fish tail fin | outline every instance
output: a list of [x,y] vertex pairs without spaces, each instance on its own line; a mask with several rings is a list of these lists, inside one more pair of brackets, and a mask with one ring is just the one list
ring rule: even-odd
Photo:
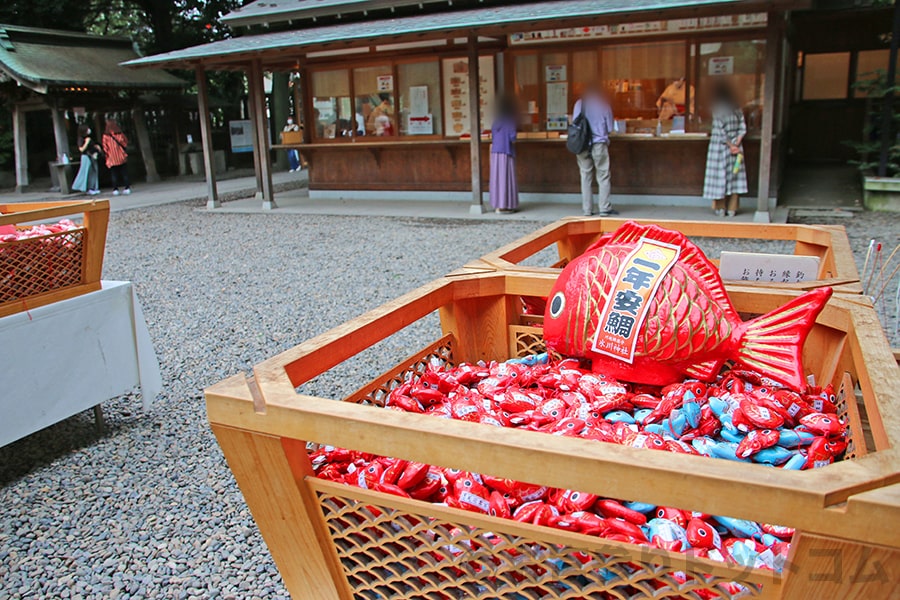
[[759,371],[775,380],[797,389],[806,388],[801,359],[803,346],[816,318],[832,294],[831,287],[823,287],[808,292],[775,310],[745,323],[743,334],[741,335],[735,360],[745,366]]

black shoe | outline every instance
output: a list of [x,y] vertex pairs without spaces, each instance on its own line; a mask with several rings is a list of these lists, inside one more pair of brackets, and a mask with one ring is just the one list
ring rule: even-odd
[[619,211],[618,211],[614,209],[610,209],[609,211],[601,211],[598,216],[605,217],[619,215]]

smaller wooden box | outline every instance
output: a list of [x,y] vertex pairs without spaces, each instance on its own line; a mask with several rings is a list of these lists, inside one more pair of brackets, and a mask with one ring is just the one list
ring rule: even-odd
[[109,216],[109,202],[104,200],[77,202],[53,202],[0,204],[0,225],[12,225],[19,229],[29,224],[68,217],[76,220],[81,216],[81,227],[60,233],[27,239],[0,243],[0,318],[5,316],[101,289],[100,283]]
[[293,144],[303,144],[303,131],[287,131],[282,133],[282,144],[290,145]]

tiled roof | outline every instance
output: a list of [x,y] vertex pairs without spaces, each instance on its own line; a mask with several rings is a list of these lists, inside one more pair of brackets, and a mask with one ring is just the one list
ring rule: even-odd
[[51,87],[86,87],[90,88],[153,89],[184,87],[187,83],[160,69],[136,70],[121,67],[120,63],[140,57],[127,37],[97,36],[53,30],[4,25],[0,25],[0,71],[3,75],[43,94]]

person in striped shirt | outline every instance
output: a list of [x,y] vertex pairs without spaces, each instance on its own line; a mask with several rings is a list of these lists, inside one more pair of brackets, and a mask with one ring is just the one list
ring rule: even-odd
[[102,140],[103,151],[106,158],[106,165],[110,172],[113,186],[113,195],[119,195],[120,184],[124,186],[123,194],[129,195],[131,191],[127,169],[127,161],[128,155],[126,151],[128,140],[115,120],[109,119],[106,124]]

